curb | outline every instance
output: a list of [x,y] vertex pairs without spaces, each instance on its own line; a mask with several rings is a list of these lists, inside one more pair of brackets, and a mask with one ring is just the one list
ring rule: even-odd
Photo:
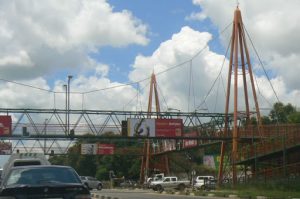
[[91,194],[91,198],[95,198],[99,199],[97,198],[102,199],[120,199],[117,197],[107,196],[99,194],[93,193]]

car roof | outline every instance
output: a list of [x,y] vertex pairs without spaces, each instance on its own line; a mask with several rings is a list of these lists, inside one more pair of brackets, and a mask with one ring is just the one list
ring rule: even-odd
[[11,170],[21,169],[28,168],[73,168],[69,166],[57,165],[28,165],[24,166],[12,167]]

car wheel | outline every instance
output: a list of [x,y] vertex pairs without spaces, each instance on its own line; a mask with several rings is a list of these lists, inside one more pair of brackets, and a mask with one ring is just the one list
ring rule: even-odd
[[99,184],[98,183],[97,190],[102,190],[102,186],[103,185]]
[[92,190],[91,189],[88,184],[88,183],[83,184],[85,185],[88,190]]
[[161,185],[157,185],[156,188],[157,191],[161,193],[162,193],[164,189],[163,188]]

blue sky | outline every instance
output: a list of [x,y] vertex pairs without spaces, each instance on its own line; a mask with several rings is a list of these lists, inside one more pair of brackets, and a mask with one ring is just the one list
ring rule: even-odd
[[[94,89],[99,91],[83,95],[71,94],[71,109],[124,110],[147,110],[149,80],[138,83],[140,90],[136,89],[138,85],[124,85],[128,82],[136,82],[150,76],[152,72],[169,71],[157,76],[163,112],[171,107],[182,111],[194,111],[206,98],[205,105],[209,112],[224,112],[225,95],[223,87],[226,81],[228,69],[228,60],[223,57],[230,38],[231,26],[225,33],[219,34],[232,20],[237,0],[165,0],[161,1],[145,0],[72,0],[68,1],[54,0],[0,0],[0,14],[5,16],[0,22],[0,78],[50,90],[56,93],[39,90],[4,81],[0,81],[0,108],[64,108],[65,97],[63,87],[69,74],[74,76],[71,82],[71,91],[83,93]],[[270,79],[263,75],[261,67],[255,58],[255,54],[248,43],[253,63],[260,107],[269,108],[277,101],[271,83],[281,102],[300,106],[300,75],[300,25],[299,0],[269,0],[255,1],[239,0],[239,7],[242,12],[244,24],[253,41]],[[170,68],[190,59],[202,49],[206,49],[190,62],[172,70]],[[114,89],[102,90],[100,89],[118,86]],[[212,90],[211,87],[217,77],[217,82]],[[241,103],[238,108],[242,110],[245,106]],[[244,100],[241,94],[239,101]]]
[[[31,1],[27,0],[21,1],[14,0],[1,2],[0,12],[7,16],[1,21],[0,38],[0,60],[1,78],[51,90],[57,92],[63,92],[63,87],[69,74],[74,76],[71,83],[71,92],[85,92],[124,84],[128,82],[135,82],[150,76],[153,70],[157,72],[162,71],[188,60],[208,44],[207,50],[192,61],[193,66],[184,65],[180,69],[175,69],[157,78],[163,95],[168,106],[187,111],[193,101],[199,105],[206,95],[220,72],[224,58],[225,49],[230,38],[231,27],[223,34],[219,34],[227,25],[231,23],[237,2],[225,0],[165,0],[161,1],[145,0],[74,0],[62,3],[58,0],[46,0],[42,3],[37,0]],[[297,104],[296,98],[300,95],[298,74],[294,72],[300,70],[298,57],[300,50],[295,41],[299,41],[299,26],[297,22],[300,17],[298,12],[295,8],[299,5],[299,1],[293,0],[286,2],[282,0],[264,0],[260,2],[240,0],[239,4],[245,25],[254,42],[262,60],[271,78],[271,82],[279,94],[282,101]],[[3,98],[1,102],[3,107],[18,107],[53,108],[55,103],[59,107],[64,101],[64,96],[44,92],[2,82],[0,88]],[[136,86],[127,86],[119,90],[113,89],[86,95],[84,107],[94,109],[120,109],[139,93],[140,99],[143,104],[147,104],[148,89],[145,82],[141,82],[139,86],[144,89],[137,91]],[[257,76],[257,83],[267,99],[274,102],[274,94],[266,77],[262,75],[258,62],[254,58],[253,63]],[[76,96],[70,105],[74,108],[82,108],[83,101]],[[226,59],[222,75],[222,82],[226,81],[228,64]],[[222,112],[224,108],[222,100],[217,111]],[[132,110],[136,109],[136,103],[127,108]],[[193,73],[193,82],[188,76]],[[219,93],[216,87],[212,94]],[[194,89],[193,99],[189,96]],[[114,101],[113,106],[108,102]],[[251,56],[255,58],[252,50]],[[284,29],[281,24],[286,24]]]
[[[146,46],[130,45],[125,48],[121,48],[105,47],[101,49],[100,53],[94,56],[100,61],[108,64],[112,66],[110,76],[112,80],[128,82],[128,72],[137,54],[141,54],[149,56],[155,51],[162,42],[171,38],[173,34],[180,31],[183,26],[189,26],[197,30],[214,32],[217,35],[216,27],[215,29],[209,20],[199,21],[184,19],[193,12],[198,12],[201,10],[199,6],[194,5],[192,1],[172,0],[166,0],[159,2],[160,3],[147,0],[143,1],[136,0],[134,1],[126,1],[112,0],[108,2],[113,6],[115,11],[120,11],[124,9],[130,10],[134,15],[148,25],[149,31],[147,35],[150,40],[149,44]],[[215,48],[219,50],[220,45]]]

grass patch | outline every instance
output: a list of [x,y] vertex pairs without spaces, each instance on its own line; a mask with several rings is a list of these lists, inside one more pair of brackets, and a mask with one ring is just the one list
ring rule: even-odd
[[228,186],[223,188],[219,189],[219,193],[229,193],[235,194],[242,198],[256,199],[256,196],[265,196],[269,198],[276,199],[283,199],[300,198],[300,179],[296,179],[292,181],[283,180],[279,180],[269,181],[268,183],[260,182],[254,182],[251,184],[246,184],[238,185],[233,188]]

